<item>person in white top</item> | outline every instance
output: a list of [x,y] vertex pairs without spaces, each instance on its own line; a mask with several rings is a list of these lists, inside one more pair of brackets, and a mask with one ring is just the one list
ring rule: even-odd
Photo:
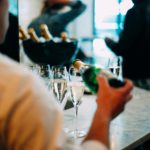
[[[98,77],[98,80],[101,87],[98,92],[97,101],[97,109],[95,113],[91,127],[85,139],[81,145],[76,145],[69,142],[65,135],[62,131],[61,115],[62,115],[61,111],[59,107],[56,103],[56,101],[52,94],[48,92],[41,80],[37,76],[33,74],[29,71],[25,67],[18,64],[5,56],[0,54],[0,150],[8,150],[12,149],[17,150],[80,150],[105,150],[109,149],[109,125],[111,120],[123,111],[125,103],[130,100],[132,96],[131,93],[133,86],[131,81],[127,80],[125,86],[121,88],[116,89],[109,86],[105,78],[101,77]],[[0,43],[4,42],[4,38],[8,27],[8,0],[0,0]]]

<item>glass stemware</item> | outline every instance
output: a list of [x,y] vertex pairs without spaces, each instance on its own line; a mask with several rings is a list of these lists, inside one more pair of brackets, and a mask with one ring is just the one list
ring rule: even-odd
[[40,77],[42,77],[43,80],[44,78],[45,85],[49,88],[47,89],[51,89],[51,72],[50,65],[48,64],[36,64],[37,72]]
[[38,74],[38,70],[35,64],[31,64],[33,65],[28,66],[31,71],[36,74]]
[[52,85],[53,92],[57,99],[60,104],[65,103],[64,100],[68,100],[66,99],[67,93],[67,86],[68,78],[68,74],[67,70],[65,66],[53,66],[52,69],[52,74],[53,78]]
[[117,56],[109,60],[109,66],[108,67],[111,72],[118,78],[116,79],[123,80],[122,73],[122,66],[123,58],[121,56]]
[[82,97],[84,93],[84,89],[85,87],[83,81],[82,83],[82,78],[80,74],[75,68],[71,67],[69,70],[69,83],[70,97],[73,103],[75,110],[75,128],[74,130],[69,132],[69,135],[72,137],[77,138],[85,136],[86,132],[85,134],[85,131],[81,130],[79,130],[77,126],[78,126],[78,111],[79,105],[80,105],[82,101]]

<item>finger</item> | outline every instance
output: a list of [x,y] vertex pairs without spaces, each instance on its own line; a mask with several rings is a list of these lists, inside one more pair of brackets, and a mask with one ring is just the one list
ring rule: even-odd
[[132,94],[128,94],[126,98],[126,100],[127,102],[131,100],[133,97],[133,95]]
[[125,95],[126,94],[127,94],[131,92],[134,86],[133,85],[132,81],[128,79],[125,79],[125,86],[124,86],[120,89],[123,89]]
[[107,79],[105,77],[98,75],[97,76],[98,83],[100,87],[100,88],[104,89],[108,89],[109,87],[109,85]]

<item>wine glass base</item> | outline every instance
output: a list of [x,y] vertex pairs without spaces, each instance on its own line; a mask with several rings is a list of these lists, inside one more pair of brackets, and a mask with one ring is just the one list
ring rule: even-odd
[[68,134],[69,137],[72,138],[76,139],[77,138],[81,138],[86,136],[86,132],[82,130],[71,130],[73,131],[69,131]]

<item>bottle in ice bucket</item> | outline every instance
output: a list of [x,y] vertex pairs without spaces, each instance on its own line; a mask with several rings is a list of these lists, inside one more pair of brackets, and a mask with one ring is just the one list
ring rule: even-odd
[[61,32],[61,36],[62,42],[71,42],[69,38],[68,39],[68,35],[67,32]]
[[98,82],[96,78],[96,75],[99,74],[106,77],[108,80],[109,84],[113,87],[117,88],[123,86],[124,86],[125,82],[122,80],[118,80],[115,75],[110,72],[110,71],[99,68],[100,67],[92,66],[88,65],[82,62],[82,61],[78,59],[73,62],[73,66],[81,73],[83,80],[88,88],[89,88],[92,93],[97,93],[98,89]]
[[28,30],[28,34],[29,34],[31,39],[36,43],[40,43],[40,40],[35,31],[34,28],[29,28]]
[[50,41],[54,38],[53,37],[50,32],[47,25],[45,24],[41,24],[40,27],[41,34],[45,39],[48,43]]
[[27,34],[21,26],[19,26],[19,38],[22,40],[26,40],[30,38],[30,35],[29,37],[28,32]]

